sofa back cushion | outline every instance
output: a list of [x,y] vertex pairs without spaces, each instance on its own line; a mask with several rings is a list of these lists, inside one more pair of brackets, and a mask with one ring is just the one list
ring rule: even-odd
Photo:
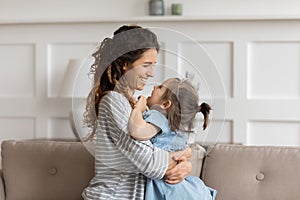
[[5,191],[3,179],[2,172],[1,168],[0,170],[0,200],[4,200],[5,198]]
[[203,163],[203,161],[206,155],[206,151],[204,147],[203,147],[198,143],[194,143],[190,145],[192,152],[192,153],[191,157],[189,161],[191,162],[192,166],[192,170],[190,174],[190,175],[199,177],[200,176]]
[[261,147],[233,145],[216,145],[208,154],[205,158],[202,170],[202,179],[207,185],[217,190],[217,200],[265,200],[269,199],[288,200],[300,200],[300,192],[299,188],[300,182],[300,148],[278,147]]
[[42,200],[40,199],[62,200],[73,199],[71,200],[82,199],[81,194],[83,190],[88,184],[94,173],[94,158],[85,148],[81,142],[69,142],[47,141],[4,141],[2,144],[2,164],[3,176],[5,184],[6,194],[6,200],[16,200],[20,199],[25,200]]

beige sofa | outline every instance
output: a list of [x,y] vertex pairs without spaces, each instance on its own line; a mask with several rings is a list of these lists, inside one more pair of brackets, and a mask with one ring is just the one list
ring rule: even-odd
[[[94,160],[91,155],[80,142],[38,141],[6,141],[2,143],[2,173],[0,184],[0,200],[74,200],[81,199],[81,193],[93,176]],[[194,165],[193,174],[200,174],[201,169],[201,179],[210,187],[217,189],[217,200],[300,200],[300,148],[276,147],[259,147],[223,144],[218,144],[208,152],[204,159],[203,165]],[[204,153],[203,149],[197,145],[193,147],[192,163],[202,163]]]

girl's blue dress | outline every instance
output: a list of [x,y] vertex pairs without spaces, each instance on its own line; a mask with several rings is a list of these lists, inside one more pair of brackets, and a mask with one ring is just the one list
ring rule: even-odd
[[[145,196],[145,200],[214,200],[216,196],[217,191],[211,188],[206,186],[201,179],[195,176],[187,176],[184,180],[177,184],[168,184],[162,179],[157,180],[147,179],[146,189]],[[186,148],[188,137],[186,133],[178,132],[176,133],[170,130],[167,118],[163,114],[156,110],[149,110],[144,113],[144,120],[162,129],[161,133],[157,134],[155,137],[151,138],[151,142],[156,146],[169,152],[182,150]]]

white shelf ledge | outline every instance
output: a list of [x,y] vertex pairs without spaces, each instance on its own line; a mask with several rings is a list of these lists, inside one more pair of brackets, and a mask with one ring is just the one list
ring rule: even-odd
[[164,16],[139,16],[125,17],[119,16],[121,17],[95,17],[67,18],[53,18],[49,19],[45,18],[35,19],[4,19],[0,20],[0,24],[42,24],[63,23],[114,23],[123,22],[121,23],[128,22],[181,22],[204,21],[267,21],[296,20],[300,20],[300,15],[210,15],[188,16],[176,16],[166,15]]

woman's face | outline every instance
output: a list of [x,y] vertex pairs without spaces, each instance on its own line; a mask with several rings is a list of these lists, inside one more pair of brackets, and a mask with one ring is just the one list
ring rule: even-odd
[[137,90],[143,90],[147,82],[149,77],[153,77],[154,75],[154,66],[156,63],[157,51],[155,48],[151,48],[143,53],[141,58],[140,58],[134,62],[130,68],[130,69],[125,68],[125,76],[126,80],[129,87],[132,91]]

